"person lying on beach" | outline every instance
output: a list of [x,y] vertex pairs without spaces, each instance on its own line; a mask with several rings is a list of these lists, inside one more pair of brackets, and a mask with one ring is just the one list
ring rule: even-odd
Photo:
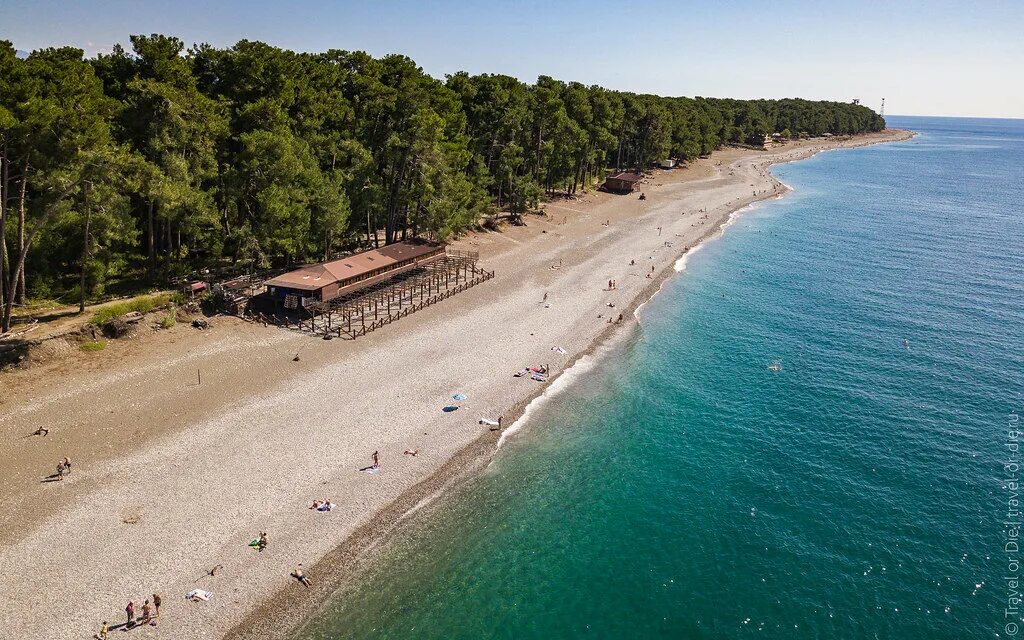
[[314,510],[319,510],[321,506],[326,502],[322,500],[314,500],[309,508],[309,509]]
[[521,377],[530,373],[530,368],[528,367],[521,370],[512,375],[515,377]]
[[310,585],[309,579],[305,575],[302,569],[301,563],[290,575],[301,583],[309,589]]
[[404,455],[407,455],[415,457],[418,453],[418,449],[414,450],[410,450],[408,449],[403,452]]
[[45,427],[40,426],[34,431],[28,435],[29,437],[34,436],[42,436],[44,437],[48,435],[49,429]]

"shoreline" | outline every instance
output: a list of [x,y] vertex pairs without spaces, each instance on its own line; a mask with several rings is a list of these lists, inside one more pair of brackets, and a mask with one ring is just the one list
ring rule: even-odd
[[[647,199],[591,192],[577,198],[552,201],[525,226],[467,234],[454,248],[478,251],[495,278],[356,341],[320,341],[303,334],[217,317],[206,332],[180,326],[114,344],[102,352],[0,377],[0,455],[9,462],[0,471],[0,570],[11,578],[0,585],[5,624],[29,636],[73,639],[91,635],[101,620],[116,620],[127,599],[161,592],[165,605],[160,626],[135,631],[142,638],[288,637],[340,589],[356,584],[361,569],[400,531],[436,506],[492,460],[502,436],[513,437],[543,400],[587,373],[586,358],[600,359],[606,345],[636,334],[638,310],[658,292],[680,263],[751,203],[778,195],[779,185],[766,167],[838,147],[846,148],[907,138],[910,132],[888,131],[848,140],[802,141],[767,150],[725,148],[674,171],[653,173],[641,188]],[[75,460],[75,474],[62,483],[39,482],[55,461],[68,454]],[[525,365],[550,364],[552,374],[546,385],[510,376]],[[39,615],[38,592],[76,614],[61,620]],[[184,603],[180,595],[199,586],[216,594],[211,603]],[[271,532],[268,552],[257,554],[245,544],[261,531]],[[327,497],[338,505],[330,515],[307,510],[310,501]],[[374,450],[381,451],[381,474],[358,473]],[[301,562],[313,585],[308,591],[288,575]],[[440,411],[456,391],[469,397],[455,414]],[[508,428],[492,433],[476,419],[501,416]],[[40,423],[54,429],[48,438],[25,438]],[[213,578],[202,577],[212,566],[224,566]],[[624,324],[607,323],[622,311]]]
[[[668,280],[686,271],[686,261],[709,241],[720,238],[737,217],[758,203],[783,198],[794,189],[769,173],[771,182],[781,188],[737,205],[714,222],[700,237],[655,274],[652,281],[631,298],[623,313],[628,319],[624,325],[609,325],[581,351],[573,354],[566,364],[543,387],[500,414],[509,421],[509,426],[499,431],[485,433],[459,451],[434,473],[402,494],[311,567],[311,571],[329,586],[316,589],[312,599],[308,591],[291,584],[268,598],[223,636],[227,640],[286,640],[295,637],[328,602],[355,587],[377,553],[383,552],[389,542],[405,528],[416,526],[415,520],[424,508],[434,507],[452,495],[454,489],[471,480],[491,463],[508,437],[514,437],[528,426],[532,407],[540,409],[546,399],[572,388],[575,378],[549,395],[549,390],[587,361],[597,362],[605,351],[622,344],[636,333],[641,321],[640,310],[661,292]],[[770,161],[764,164],[764,168],[806,160],[824,152],[904,141],[916,137],[915,131],[887,130],[895,137],[879,140],[854,140],[854,144],[841,144],[816,148],[799,158]]]

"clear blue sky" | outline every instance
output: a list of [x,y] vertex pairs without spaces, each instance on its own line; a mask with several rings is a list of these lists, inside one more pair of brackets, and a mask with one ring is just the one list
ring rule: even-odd
[[856,97],[876,109],[884,95],[888,114],[1024,117],[1024,1],[852,1],[692,2],[653,0],[635,3],[566,0],[489,2],[346,0],[184,0],[156,2],[141,0],[0,0],[0,36],[24,50],[56,45],[75,45],[90,55],[127,42],[129,33],[161,33],[178,36],[186,42],[228,46],[241,39],[260,40],[292,50],[319,51],[331,48],[366,51],[374,55],[401,53],[414,58],[428,73],[438,77],[456,71],[505,73],[531,82],[540,74],[618,89],[667,95],[734,97],[794,97],[847,100]]

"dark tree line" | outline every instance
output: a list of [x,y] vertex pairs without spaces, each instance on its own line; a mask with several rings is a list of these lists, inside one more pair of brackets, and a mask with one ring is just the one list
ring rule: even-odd
[[117,283],[158,284],[211,264],[250,262],[257,265],[326,259],[356,245],[377,245],[420,234],[442,239],[478,223],[483,214],[496,208],[519,213],[535,205],[545,192],[574,192],[614,169],[643,167],[666,157],[693,159],[725,144],[750,142],[774,131],[808,135],[857,133],[884,129],[884,120],[865,106],[836,102],[670,98],[626,93],[543,77],[529,85],[509,76],[454,74],[443,82],[425,74],[411,59],[396,54],[377,59],[361,52],[295,53],[244,39],[229,50],[200,45],[188,50],[177,37],[132,36],[132,48],[87,59],[75,48],[43,49],[19,59],[10,42],[0,41],[0,302],[7,331],[13,306],[30,297],[94,299]]

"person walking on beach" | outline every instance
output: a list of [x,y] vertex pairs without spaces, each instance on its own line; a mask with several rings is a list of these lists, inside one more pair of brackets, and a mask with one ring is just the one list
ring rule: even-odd
[[109,630],[108,621],[103,621],[100,631],[96,634],[95,638],[98,640],[106,640],[108,636]]
[[58,462],[56,469],[56,474],[59,480],[63,480],[65,475],[69,475],[71,471],[71,467],[72,465],[70,460],[68,457],[64,457],[63,459]]
[[151,619],[152,609],[149,599],[146,599],[142,607],[142,616],[139,622],[144,625],[149,623]]
[[379,467],[379,456],[378,451],[374,451],[372,455],[373,464],[371,468],[376,469],[380,468]]
[[127,619],[126,624],[126,628],[130,629],[134,626],[135,618],[135,606],[133,602],[129,601],[125,609],[126,617]]

